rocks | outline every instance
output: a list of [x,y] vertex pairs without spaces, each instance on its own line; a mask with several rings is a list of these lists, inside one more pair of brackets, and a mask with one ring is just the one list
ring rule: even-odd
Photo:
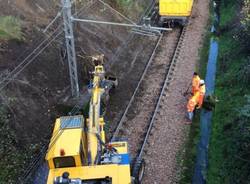
[[185,131],[185,124],[187,121],[185,118],[186,108],[185,108],[187,100],[183,95],[182,92],[186,90],[187,83],[188,85],[192,77],[192,74],[195,69],[196,62],[198,59],[198,54],[199,48],[202,42],[202,35],[205,30],[208,18],[209,2],[208,0],[204,1],[196,1],[193,10],[193,14],[198,16],[194,16],[195,18],[191,19],[189,23],[180,55],[180,59],[177,63],[176,71],[169,87],[169,92],[165,95],[166,97],[162,103],[162,112],[164,112],[164,117],[160,111],[160,113],[155,124],[157,128],[149,139],[150,147],[147,149],[148,153],[144,157],[147,162],[147,166],[144,181],[145,184],[150,184],[154,183],[159,184],[178,183],[178,174],[181,168],[178,168],[176,158],[177,154],[184,142],[187,135],[187,131]]

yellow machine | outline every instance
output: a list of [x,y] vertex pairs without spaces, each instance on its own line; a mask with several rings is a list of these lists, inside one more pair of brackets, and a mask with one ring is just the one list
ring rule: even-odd
[[73,116],[67,116],[56,119],[54,130],[47,153],[46,158],[49,168],[49,173],[47,181],[47,184],[117,184],[121,184],[140,183],[140,178],[141,173],[137,172],[137,176],[131,177],[130,166],[130,161],[127,142],[121,141],[106,143],[104,127],[105,123],[101,111],[101,101],[108,89],[116,82],[105,79],[105,72],[102,64],[95,65],[94,75],[90,89],[91,95],[89,106],[89,114],[87,118],[85,118],[81,115]]
[[182,24],[185,24],[187,20],[187,19],[191,14],[193,4],[193,0],[159,0],[159,8],[160,22],[161,24],[166,23],[171,21],[178,22]]

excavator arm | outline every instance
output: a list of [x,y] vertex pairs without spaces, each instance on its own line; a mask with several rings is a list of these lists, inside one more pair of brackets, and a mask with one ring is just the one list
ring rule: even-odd
[[[104,134],[103,129],[104,124],[103,119],[100,115],[101,102],[102,94],[103,96],[105,90],[101,85],[101,84],[104,79],[104,71],[103,66],[99,65],[95,67],[93,82],[91,92],[91,97],[89,109],[89,117],[87,121],[87,139],[88,145],[87,143],[88,149],[88,165],[93,165],[97,164],[100,160],[101,153],[102,147],[101,142],[105,142],[105,136],[100,136]],[[101,141],[100,142],[99,137],[101,137]]]

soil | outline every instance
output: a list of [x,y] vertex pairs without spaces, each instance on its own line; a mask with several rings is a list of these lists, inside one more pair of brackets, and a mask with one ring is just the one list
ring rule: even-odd
[[149,184],[153,183],[157,184],[178,183],[179,180],[178,175],[179,167],[178,169],[176,159],[178,152],[184,143],[187,137],[188,121],[186,118],[186,108],[187,98],[183,94],[190,82],[198,60],[199,49],[203,40],[203,38],[209,15],[209,1],[203,1],[197,0],[194,5],[191,19],[188,26],[179,60],[176,67],[177,69],[174,75],[174,79],[170,84],[166,97],[162,100],[161,109],[162,109],[157,118],[149,140],[147,151],[144,157],[147,165],[145,174],[144,183]]
[[[38,144],[43,141],[43,139],[47,137],[50,130],[49,126],[52,120],[52,116],[54,116],[58,113],[55,109],[55,102],[56,104],[58,94],[66,88],[68,80],[64,73],[68,71],[66,65],[61,62],[60,57],[60,53],[56,45],[52,45],[32,63],[15,78],[1,93],[3,103],[8,106],[12,120],[11,126],[15,131],[17,142],[24,147],[30,144]],[[22,23],[22,29],[24,37],[24,41],[18,41],[14,40],[6,41],[1,41],[1,47],[5,51],[0,53],[0,57],[1,61],[0,65],[1,73],[6,75],[16,67],[40,42],[46,38],[42,31],[42,30],[49,21],[56,9],[53,10],[54,4],[47,6],[48,1],[39,2],[41,1],[15,0],[17,1],[0,1],[1,15],[10,15],[19,17]],[[42,9],[46,10],[47,12],[45,15]]]

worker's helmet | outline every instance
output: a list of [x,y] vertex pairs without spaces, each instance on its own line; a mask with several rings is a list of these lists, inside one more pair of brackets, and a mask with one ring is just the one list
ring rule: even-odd
[[205,81],[204,80],[200,80],[200,85],[206,84],[205,83]]

